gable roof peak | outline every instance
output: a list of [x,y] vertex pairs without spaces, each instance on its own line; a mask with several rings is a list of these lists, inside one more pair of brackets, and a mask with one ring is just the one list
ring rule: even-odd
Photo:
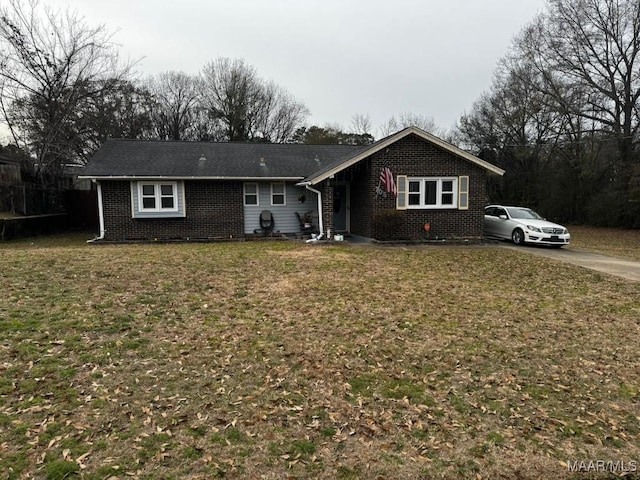
[[330,177],[356,163],[384,149],[410,135],[415,135],[432,144],[437,146],[450,153],[456,156],[464,159],[492,173],[499,175],[503,175],[506,171],[477,157],[476,156],[457,147],[430,133],[415,126],[409,126],[374,143],[360,150],[349,158],[340,162],[332,164],[316,172],[305,179],[305,183],[316,184]]

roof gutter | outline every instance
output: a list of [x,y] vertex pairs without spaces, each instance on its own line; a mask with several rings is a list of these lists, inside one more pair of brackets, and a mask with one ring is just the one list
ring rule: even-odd
[[300,176],[294,177],[253,177],[231,176],[175,176],[153,175],[141,176],[143,175],[99,175],[95,176],[87,175],[79,175],[78,179],[105,180],[231,180],[254,181],[268,181],[272,180],[287,181],[299,181],[305,178]]

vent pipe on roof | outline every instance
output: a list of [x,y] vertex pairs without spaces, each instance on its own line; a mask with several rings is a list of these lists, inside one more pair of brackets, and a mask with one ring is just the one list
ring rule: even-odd
[[264,157],[261,157],[260,160],[260,166],[262,167],[266,167],[266,162]]

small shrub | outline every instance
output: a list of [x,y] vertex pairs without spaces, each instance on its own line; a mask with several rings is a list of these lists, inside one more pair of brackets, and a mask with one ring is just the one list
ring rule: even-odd
[[402,239],[401,227],[404,225],[404,212],[400,210],[390,209],[385,209],[375,214],[373,219],[374,237],[380,240],[387,240]]

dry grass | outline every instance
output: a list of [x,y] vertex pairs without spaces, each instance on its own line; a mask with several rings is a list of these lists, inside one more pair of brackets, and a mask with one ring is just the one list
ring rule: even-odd
[[3,291],[0,307],[0,471],[8,478],[363,478],[609,478],[605,475],[567,472],[566,460],[640,461],[640,364],[637,354],[640,336],[640,291],[637,284],[567,265],[562,268],[541,258],[488,247],[377,248],[325,247],[288,243],[86,246],[74,237],[0,244],[0,275]]
[[611,229],[594,227],[580,226],[571,226],[569,229],[571,233],[571,248],[590,251],[592,252],[640,260],[640,230]]

